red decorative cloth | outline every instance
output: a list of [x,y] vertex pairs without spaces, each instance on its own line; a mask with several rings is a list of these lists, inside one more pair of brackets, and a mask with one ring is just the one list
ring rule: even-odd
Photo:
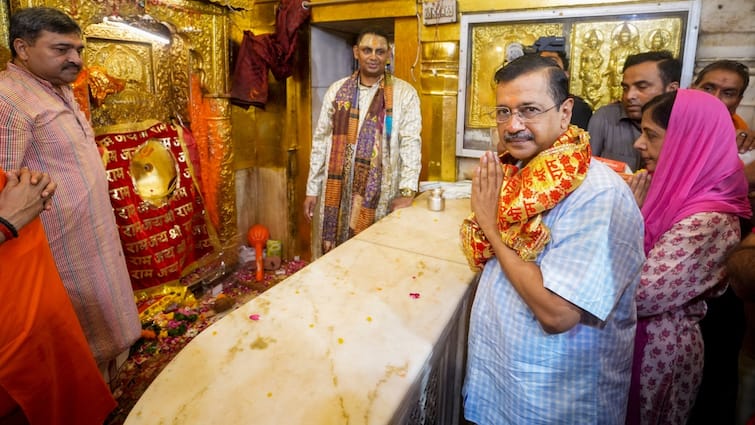
[[293,71],[293,57],[297,46],[298,30],[310,17],[310,10],[303,7],[302,0],[282,0],[278,7],[276,15],[276,32],[272,34],[255,35],[250,31],[244,31],[243,39],[238,54],[234,71],[231,93],[231,102],[236,105],[244,107],[254,106],[264,109],[268,96],[268,71],[272,72],[275,78],[280,81],[290,76]]
[[215,229],[210,221],[196,183],[181,127],[171,124],[148,121],[127,126],[118,126],[102,129],[95,139],[100,147],[104,149],[110,196],[133,288],[137,290],[176,282],[196,268],[198,260],[220,249]]

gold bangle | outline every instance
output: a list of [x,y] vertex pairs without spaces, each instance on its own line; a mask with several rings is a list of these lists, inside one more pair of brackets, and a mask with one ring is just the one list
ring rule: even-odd
[[416,193],[417,193],[415,190],[407,188],[402,188],[399,190],[401,197],[411,197],[411,198],[415,197]]

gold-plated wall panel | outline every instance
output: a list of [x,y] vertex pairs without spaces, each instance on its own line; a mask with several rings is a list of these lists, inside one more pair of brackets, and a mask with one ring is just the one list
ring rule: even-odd
[[83,29],[90,24],[101,22],[103,17],[112,15],[123,16],[136,16],[144,14],[144,7],[141,6],[142,2],[123,0],[95,1],[87,0],[10,0],[11,10],[15,10],[24,7],[43,6],[54,7],[64,11],[73,17]]
[[237,43],[241,42],[243,31],[251,31],[256,35],[275,32],[277,2],[270,2],[268,3],[259,3],[249,10],[238,11],[230,15],[232,41]]
[[[621,82],[623,74],[623,65],[627,55],[653,50],[669,50],[675,57],[679,57],[684,36],[683,31],[684,24],[680,17],[666,17],[655,19],[641,19],[629,22],[614,20],[578,23],[572,29],[569,55],[572,59],[570,86],[571,92],[582,97],[595,109],[621,98],[622,91]],[[628,35],[624,42],[621,34],[624,30]]]
[[455,137],[457,96],[429,95],[423,93],[420,97],[422,105],[423,133],[423,146],[422,150],[423,160],[423,171],[426,175],[422,180],[438,181],[456,181],[456,148]]
[[540,35],[561,35],[563,31],[563,25],[550,23],[525,23],[521,24],[492,24],[473,27],[471,34],[472,46],[471,57],[475,59],[471,64],[469,95],[469,107],[467,111],[467,122],[469,127],[486,128],[494,127],[495,123],[489,112],[495,105],[495,88],[494,75],[504,64],[506,57],[507,46],[515,41],[525,45],[532,45]]
[[423,110],[423,170],[426,170],[426,180],[454,181],[456,176],[455,165],[455,131],[458,84],[459,50],[459,43],[454,41],[438,42],[423,42],[421,48],[421,99]]
[[8,29],[9,16],[10,12],[6,2],[2,1],[0,4],[0,19],[3,23],[0,27],[0,69],[5,69],[5,64],[9,61],[11,56],[9,48],[8,39],[9,36]]
[[[510,11],[522,9],[533,9],[542,8],[553,9],[559,7],[570,7],[577,6],[596,5],[595,0],[509,0],[504,3],[487,0],[458,0],[458,11],[461,13],[468,13],[494,11],[498,12],[503,11]],[[597,4],[603,5],[627,3],[632,3],[637,1],[625,0],[604,0]]]
[[457,19],[456,23],[441,24],[425,26],[426,25],[420,25],[420,39],[424,42],[433,42],[454,41],[458,42],[460,38],[460,24]]
[[[181,56],[181,52],[172,50],[170,45],[155,42],[120,28],[103,23],[89,25],[82,29],[86,45],[83,56],[86,67],[100,67],[110,76],[122,80],[126,87],[121,91],[108,95],[100,105],[93,105],[91,112],[91,121],[94,128],[153,119],[164,122],[177,114],[185,117],[186,96],[188,92],[188,75],[174,78],[173,67],[187,62]],[[179,53],[174,57],[170,52]]]
[[[334,22],[352,20],[371,19],[413,16],[420,10],[420,6],[412,0],[389,0],[367,1],[355,0],[350,2],[334,3],[319,6],[313,5],[311,20],[313,23],[324,22]],[[312,0],[313,3],[317,3],[317,0]]]
[[204,89],[208,95],[217,96],[225,96],[229,90],[228,41],[229,37],[227,9],[199,1],[184,1],[174,0],[170,5],[165,2],[156,3],[146,2],[145,12],[157,20],[169,23],[175,28],[175,32],[186,39],[191,53],[192,61],[191,65],[192,69],[201,69],[204,73],[202,81]]
[[394,18],[394,74],[398,77],[405,80],[414,86],[418,91],[420,90],[419,71],[419,66],[415,63],[418,57],[419,41],[417,35],[417,20],[413,17],[407,17],[403,18]]
[[234,169],[241,169],[255,167],[284,167],[286,162],[286,148],[282,140],[282,134],[286,124],[285,120],[286,106],[286,83],[276,81],[270,74],[268,85],[268,100],[264,110],[252,106],[247,110],[233,105],[233,137],[235,149],[237,156],[234,163]]
[[459,43],[454,41],[447,41],[445,42],[423,42],[421,48],[421,85],[423,94],[448,95],[456,95],[458,88],[459,58]]
[[[210,137],[207,141],[211,153],[213,180],[219,183],[217,189],[217,205],[209,206],[219,211],[219,235],[225,251],[225,262],[230,265],[236,261],[238,238],[236,226],[235,195],[233,172],[233,150],[230,121],[228,48],[229,32],[229,8],[199,0],[164,0],[143,2],[130,0],[10,0],[11,11],[22,7],[43,6],[56,7],[70,14],[81,26],[88,45],[85,54],[85,65],[104,64],[114,73],[131,80],[136,86],[128,87],[123,94],[111,95],[110,102],[120,101],[117,108],[115,103],[106,104],[92,110],[93,124],[97,126],[118,122],[130,122],[147,118],[166,120],[176,117],[187,120],[190,94],[190,75],[201,75],[201,94],[197,98],[207,103],[207,115],[203,117],[207,122]],[[166,46],[158,46],[131,33],[127,34],[105,25],[102,21],[105,16],[136,18],[146,14],[164,24],[171,34],[171,43]]]
[[455,112],[448,114],[448,111],[456,111],[457,108],[458,96],[442,96],[442,110],[445,115],[442,124],[442,137],[439,139],[443,155],[441,159],[441,172],[439,180],[446,181],[457,181],[456,153],[456,139],[455,134],[457,121]]

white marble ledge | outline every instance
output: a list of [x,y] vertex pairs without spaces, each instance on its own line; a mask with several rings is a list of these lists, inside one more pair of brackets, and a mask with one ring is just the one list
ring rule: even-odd
[[444,211],[430,211],[427,207],[427,199],[430,193],[426,192],[414,199],[412,207],[396,210],[356,236],[355,239],[371,242],[382,245],[422,254],[463,264],[467,264],[461,246],[459,232],[461,223],[470,213],[470,199],[446,199]]
[[440,350],[436,343],[469,290],[474,276],[467,265],[359,240],[352,240],[324,256],[209,327],[189,343],[154,381],[130,413],[125,425],[156,424],[212,425],[259,424],[291,425],[384,424],[389,422],[435,350]]

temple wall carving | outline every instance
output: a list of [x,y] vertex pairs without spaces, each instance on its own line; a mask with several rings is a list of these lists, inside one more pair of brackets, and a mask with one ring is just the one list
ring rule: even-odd
[[[223,261],[227,264],[236,262],[239,238],[236,226],[236,205],[233,169],[229,92],[229,6],[228,2],[215,2],[184,0],[153,0],[146,2],[127,0],[11,0],[6,16],[16,8],[36,6],[56,7],[70,14],[81,26],[86,46],[84,53],[85,73],[89,69],[89,96],[85,96],[94,130],[150,120],[175,123],[193,131],[202,164],[202,194],[221,241]],[[233,6],[250,7],[251,3],[235,1]],[[161,37],[153,37],[132,29],[137,28]],[[107,84],[118,85],[118,89],[108,90]]]

